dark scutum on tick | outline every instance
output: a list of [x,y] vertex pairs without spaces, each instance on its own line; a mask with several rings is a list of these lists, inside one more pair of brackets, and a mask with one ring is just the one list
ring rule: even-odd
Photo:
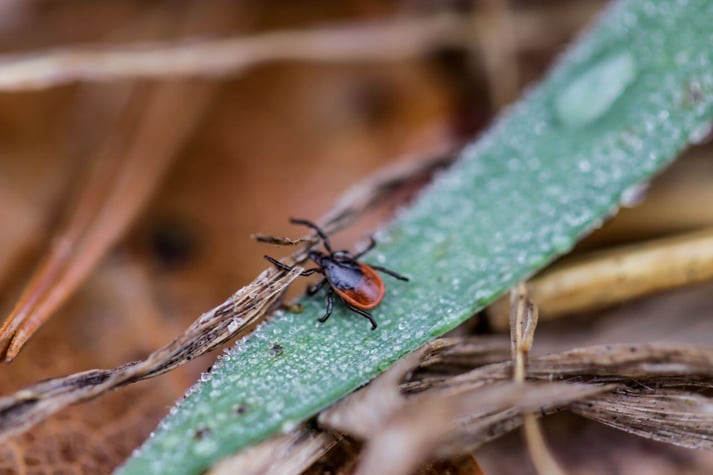
[[[307,220],[291,218],[290,223],[307,226],[315,231],[320,238],[327,252],[313,251],[308,252],[308,258],[318,266],[304,271],[300,275],[307,276],[319,273],[325,275],[322,280],[308,289],[308,295],[314,295],[327,284],[329,288],[327,295],[327,308],[324,316],[318,320],[323,323],[332,315],[334,296],[336,294],[348,309],[369,320],[372,331],[378,326],[372,315],[367,311],[376,307],[383,299],[385,290],[383,281],[376,271],[382,272],[402,281],[408,281],[409,279],[395,272],[380,266],[368,265],[357,260],[376,245],[373,237],[367,249],[353,256],[346,250],[333,251],[327,235],[315,224]],[[290,271],[294,268],[284,264],[267,255],[264,258],[281,270]]]

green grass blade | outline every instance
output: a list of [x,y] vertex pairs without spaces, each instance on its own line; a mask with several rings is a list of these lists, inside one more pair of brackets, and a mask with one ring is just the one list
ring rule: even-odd
[[[630,187],[645,180],[670,161],[713,120],[713,3],[708,0],[672,1],[630,1],[617,2],[566,56],[544,82],[504,116],[495,127],[463,152],[460,160],[429,187],[409,210],[404,211],[380,239],[380,244],[366,259],[412,277],[409,284],[386,278],[388,292],[383,304],[373,311],[380,327],[372,333],[367,322],[338,306],[327,324],[315,323],[324,310],[323,299],[306,299],[303,314],[280,314],[239,343],[161,424],[152,438],[120,469],[120,474],[196,474],[221,457],[303,421],[376,376],[403,355],[453,328],[513,285],[571,248],[575,240],[600,224],[612,212]],[[271,350],[276,343],[282,347],[281,353]]]

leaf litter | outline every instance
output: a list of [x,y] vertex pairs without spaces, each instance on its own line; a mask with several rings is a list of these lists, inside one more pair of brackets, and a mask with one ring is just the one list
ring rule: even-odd
[[[298,277],[303,268],[297,266],[287,274],[271,269],[264,271],[254,281],[237,292],[221,304],[200,316],[184,333],[165,346],[151,353],[146,359],[128,363],[113,369],[96,369],[44,381],[28,386],[11,395],[0,397],[0,440],[5,440],[10,436],[23,432],[68,405],[93,398],[119,387],[163,374],[199,356],[215,349],[225,342],[255,325],[260,318],[279,305],[279,301],[287,287]],[[430,174],[451,162],[454,155],[444,150],[439,150],[419,161],[386,169],[359,183],[346,192],[345,197],[327,214],[325,226],[331,232],[347,224],[403,186]],[[310,235],[301,240],[309,244],[299,248],[292,256],[294,262],[304,261],[310,244],[315,241]]]

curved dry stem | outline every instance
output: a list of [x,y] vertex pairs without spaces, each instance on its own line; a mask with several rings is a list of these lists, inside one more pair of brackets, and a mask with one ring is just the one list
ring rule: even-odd
[[147,78],[174,78],[178,76],[219,76],[238,73],[246,68],[272,61],[318,61],[339,62],[363,60],[391,61],[421,55],[436,46],[450,44],[465,45],[471,25],[466,21],[452,17],[437,17],[384,24],[341,26],[318,30],[274,32],[234,38],[132,45],[117,45],[59,49],[31,54],[0,57],[0,90],[11,91],[47,88],[78,80],[102,81]]
[[[27,341],[53,314],[80,285],[99,261],[123,234],[128,226],[143,208],[181,147],[196,125],[212,96],[213,86],[188,82],[178,82],[159,86],[138,97],[136,105],[148,101],[147,105],[141,105],[141,119],[132,136],[128,150],[122,153],[120,144],[126,141],[124,128],[116,127],[117,132],[109,137],[100,153],[100,158],[77,196],[75,207],[68,218],[64,230],[55,237],[54,244],[34,274],[14,309],[0,329],[0,342],[9,342],[6,354],[6,361],[14,359]],[[173,125],[169,134],[163,125],[169,120]]]
[[[554,265],[527,283],[531,297],[536,300],[543,318],[553,318],[582,311],[598,309],[648,294],[703,282],[713,279],[713,227],[705,230],[683,234],[670,238],[654,240],[643,244],[629,245],[596,252]],[[496,327],[502,329],[507,328],[507,302],[502,299],[489,309]]]

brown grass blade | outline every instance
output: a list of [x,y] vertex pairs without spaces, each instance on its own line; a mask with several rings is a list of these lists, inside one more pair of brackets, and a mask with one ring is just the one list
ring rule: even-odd
[[[78,202],[63,233],[56,238],[60,245],[53,248],[31,280],[22,297],[0,331],[0,341],[10,340],[5,359],[11,361],[30,337],[78,287],[108,250],[121,236],[136,215],[142,209],[201,116],[211,96],[212,86],[183,82],[173,84],[158,86],[143,99],[148,101],[130,146],[114,175],[112,167],[104,164],[117,164],[114,157],[120,154],[118,147],[108,146],[114,155],[107,155],[87,182],[86,187],[80,192]],[[123,141],[123,133],[121,138],[114,136],[109,139],[111,145],[116,140]],[[170,121],[174,126],[169,133],[164,125]]]
[[[705,230],[682,234],[672,238],[654,240],[644,244],[629,245],[593,253],[554,265],[528,283],[529,294],[537,303],[545,319],[587,310],[594,310],[644,295],[707,281],[713,279],[713,227]],[[490,309],[494,325],[499,328],[506,328],[507,302],[502,299]]]
[[[534,334],[538,321],[538,308],[528,297],[528,292],[525,283],[521,282],[517,287],[511,290],[510,303],[511,307],[510,316],[510,328],[513,352],[513,361],[514,367],[513,382],[524,384],[527,372],[527,360],[534,341]],[[564,473],[548,448],[540,426],[536,416],[530,413],[526,413],[522,415],[524,435],[532,462],[537,472],[542,475],[560,475]]]
[[185,42],[99,46],[79,48],[66,48],[0,58],[0,90],[11,91],[46,88],[77,80],[103,81],[124,79],[173,78],[180,76],[221,76],[238,73],[246,68],[272,61],[320,61],[339,62],[365,60],[390,61],[421,55],[438,45],[465,44],[471,24],[456,17],[436,17],[396,22],[391,24],[345,25],[318,30],[273,32],[244,37]]
[[[630,345],[601,345],[531,358],[528,370],[529,380],[542,382],[565,381],[597,386],[604,384],[611,388],[608,392],[589,397],[586,402],[580,401],[572,406],[577,413],[635,434],[685,447],[712,448],[710,416],[712,402],[707,392],[713,385],[713,348],[679,344],[658,343]],[[429,387],[444,391],[468,391],[491,386],[511,377],[512,363],[504,362],[481,367],[464,374],[445,379],[440,382],[425,380],[425,385],[412,382],[402,384],[402,389],[424,391]],[[492,426],[488,429],[500,433],[511,430],[514,418],[503,414],[499,422],[507,427]],[[667,431],[669,417],[672,429]]]
[[150,355],[144,360],[127,364],[117,368],[105,370],[92,370],[64,377],[47,380],[22,389],[13,395],[0,398],[0,441],[25,430],[66,406],[79,401],[90,399],[110,390],[134,382],[162,374],[215,348],[252,324],[271,307],[303,269],[297,266],[291,273],[280,275],[274,270],[265,271],[252,283],[242,289],[219,306],[201,316],[179,337]]

